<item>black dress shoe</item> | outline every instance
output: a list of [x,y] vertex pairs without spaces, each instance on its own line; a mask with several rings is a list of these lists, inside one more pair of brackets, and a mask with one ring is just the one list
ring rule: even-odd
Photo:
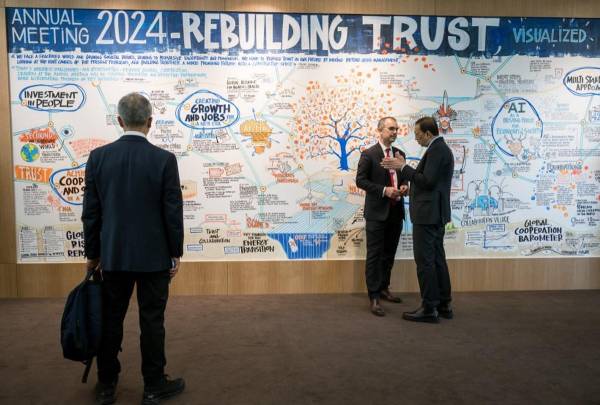
[[385,300],[390,302],[397,303],[402,303],[402,299],[399,297],[395,296],[390,293],[389,289],[385,289],[385,290],[380,291],[380,297]]
[[439,322],[438,311],[434,308],[432,309],[421,307],[416,310],[411,312],[403,312],[403,319],[418,322],[437,323]]
[[379,303],[379,299],[377,298],[373,298],[375,299],[371,299],[371,305],[370,309],[373,314],[380,317],[385,316],[385,312],[383,308]]
[[100,381],[98,381],[95,387],[95,403],[98,405],[108,405],[116,403],[116,388],[117,382],[108,383],[104,383]]
[[450,303],[446,303],[441,305],[437,307],[438,312],[440,317],[447,319],[452,319],[453,317],[453,310]]
[[158,383],[151,385],[145,385],[143,396],[142,405],[154,405],[159,404],[160,400],[170,398],[179,394],[185,389],[185,381],[181,378],[177,378],[173,380],[169,379],[165,374]]

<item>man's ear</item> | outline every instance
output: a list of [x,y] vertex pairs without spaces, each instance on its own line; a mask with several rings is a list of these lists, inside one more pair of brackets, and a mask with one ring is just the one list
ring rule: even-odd
[[148,118],[147,123],[147,128],[151,128],[152,124],[153,118],[152,116]]
[[124,129],[125,125],[123,119],[119,116],[117,116],[118,124],[119,122],[120,127]]

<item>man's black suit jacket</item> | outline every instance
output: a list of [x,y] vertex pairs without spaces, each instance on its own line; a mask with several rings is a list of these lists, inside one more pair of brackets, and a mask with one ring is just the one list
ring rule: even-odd
[[[391,185],[391,181],[388,170],[381,166],[381,161],[384,157],[384,151],[379,142],[362,152],[358,165],[356,177],[356,182],[357,186],[366,192],[364,211],[365,220],[384,221],[388,218],[390,209],[396,209],[401,211],[401,216],[398,218],[404,219],[404,199],[402,198],[392,206],[389,199],[384,194],[384,188]],[[406,154],[398,148],[392,147],[391,153],[394,157],[397,152],[404,156]],[[396,177],[399,185],[403,184],[400,171],[396,171]]]
[[444,225],[451,221],[450,193],[454,167],[454,158],[451,150],[442,138],[434,138],[415,170],[407,164],[401,171],[404,178],[410,180],[410,202],[409,207],[410,217],[413,224],[440,224]]
[[180,257],[183,253],[183,205],[176,157],[171,153],[153,145],[143,137],[135,135],[124,135],[119,140],[93,150],[88,158],[85,174],[85,186],[82,219],[84,227],[85,253],[88,259],[99,258],[103,271],[163,271],[172,267],[171,257]]

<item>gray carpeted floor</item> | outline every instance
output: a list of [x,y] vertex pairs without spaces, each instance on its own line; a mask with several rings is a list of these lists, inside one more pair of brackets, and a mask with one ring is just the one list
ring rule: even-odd
[[[184,377],[188,386],[182,395],[167,402],[171,404],[416,404],[600,404],[600,290],[558,292],[455,293],[456,318],[436,325],[411,323],[401,320],[402,312],[417,307],[417,295],[403,295],[404,304],[383,303],[388,315],[380,319],[370,314],[366,297],[362,295],[313,295],[172,297],[167,310],[167,370],[171,375]],[[86,385],[79,383],[83,365],[63,359],[59,344],[59,325],[64,299],[0,300],[3,327],[0,332],[0,404],[93,404],[92,390],[96,380],[94,372]],[[118,389],[118,404],[140,404],[142,391],[136,306],[132,305],[126,320],[126,331],[121,358],[123,368]]]

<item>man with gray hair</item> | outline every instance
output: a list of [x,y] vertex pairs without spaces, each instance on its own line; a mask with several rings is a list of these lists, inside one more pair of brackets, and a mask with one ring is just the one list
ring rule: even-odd
[[134,286],[137,286],[144,390],[142,404],[157,404],[159,400],[182,393],[185,386],[183,379],[169,379],[164,373],[165,361],[165,340],[164,315],[168,297],[170,279],[177,274],[183,250],[183,205],[176,156],[151,144],[146,138],[152,123],[152,108],[149,101],[140,93],[129,93],[118,102],[118,122],[125,132],[118,140],[92,151],[87,162],[82,216],[88,269],[100,269],[103,280],[103,334],[97,358],[98,380],[96,387],[96,403],[111,404],[116,401],[116,386],[121,368],[118,357],[123,337],[123,323]]

